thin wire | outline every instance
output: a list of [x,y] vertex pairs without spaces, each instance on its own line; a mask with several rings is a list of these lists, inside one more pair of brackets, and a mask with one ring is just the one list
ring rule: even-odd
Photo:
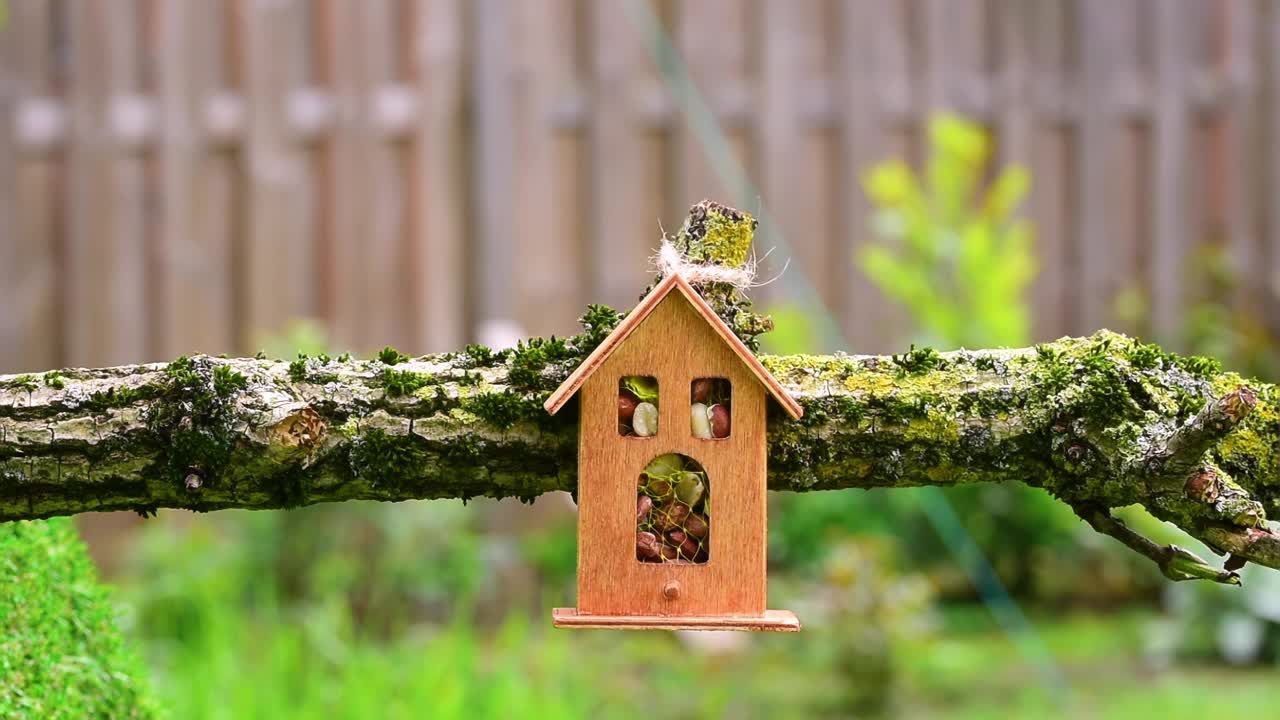
[[[714,172],[740,207],[754,202],[761,230],[786,256],[791,254],[780,228],[774,223],[763,202],[735,155],[725,134],[694,83],[680,55],[656,15],[644,0],[624,0],[624,9],[633,25],[637,27],[662,76],[663,81],[704,152]],[[1022,655],[1036,667],[1042,685],[1051,691],[1060,706],[1070,701],[1069,684],[1034,626],[1010,594],[946,497],[936,488],[929,487],[921,493],[921,504],[925,514],[954,557],[963,567],[995,620],[1014,641]],[[804,304],[819,321],[819,333],[828,347],[834,341],[837,347],[847,347],[849,340],[802,269],[783,279],[783,285]]]

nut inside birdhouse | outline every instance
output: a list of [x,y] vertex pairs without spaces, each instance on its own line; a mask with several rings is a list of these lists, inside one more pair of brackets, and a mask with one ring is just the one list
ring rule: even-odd
[[656,436],[658,429],[659,388],[657,379],[650,376],[629,376],[619,379],[618,398],[618,431],[622,436],[645,438]]
[[691,432],[695,438],[711,440],[721,440],[730,437],[732,419],[732,391],[730,382],[725,378],[697,378],[691,384],[690,400]]
[[636,557],[641,563],[706,563],[710,552],[710,523],[711,489],[707,473],[700,463],[683,454],[669,453],[657,457],[646,466],[639,479],[636,515]]

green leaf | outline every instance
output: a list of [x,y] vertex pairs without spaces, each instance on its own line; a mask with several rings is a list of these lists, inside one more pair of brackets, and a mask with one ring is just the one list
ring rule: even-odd
[[905,203],[910,196],[916,192],[916,183],[911,169],[903,162],[894,160],[878,164],[865,174],[863,180],[864,189],[874,202],[881,206],[892,207]]
[[658,403],[658,384],[655,378],[640,376],[628,376],[622,380],[623,387],[634,395],[642,402],[648,402],[652,403],[656,406]]

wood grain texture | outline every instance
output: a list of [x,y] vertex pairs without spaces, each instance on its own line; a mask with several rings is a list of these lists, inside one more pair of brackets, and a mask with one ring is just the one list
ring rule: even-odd
[[[766,609],[766,518],[765,389],[681,293],[668,293],[629,334],[628,341],[605,359],[582,388],[579,445],[578,608],[588,615],[763,615]],[[699,461],[706,470],[712,501],[709,561],[703,564],[643,563],[636,559],[635,485],[642,471],[656,456],[678,452]],[[734,392],[735,431],[724,440],[703,440],[691,436],[689,386],[696,377],[728,377]],[[644,374],[657,378],[660,396],[658,433],[651,437],[620,436],[617,430],[617,390],[620,377]],[[663,593],[668,583],[679,583],[676,598]]]
[[789,632],[798,632],[802,625],[794,613],[784,610],[767,610],[762,617],[743,617],[719,615],[709,616],[615,616],[582,614],[575,608],[556,608],[553,612],[553,622],[556,627],[589,629],[658,630],[735,630]]
[[678,289],[694,310],[764,386],[792,419],[799,419],[804,410],[787,392],[688,282],[678,275],[671,275],[666,278],[645,297],[612,332],[546,400],[544,407],[552,415],[556,414],[599,367],[606,361],[661,303],[672,291]]

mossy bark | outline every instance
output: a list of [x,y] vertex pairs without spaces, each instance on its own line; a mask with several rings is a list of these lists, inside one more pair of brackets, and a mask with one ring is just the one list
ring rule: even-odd
[[[0,376],[0,519],[36,518],[98,510],[276,508],[350,499],[394,500],[477,496],[530,498],[552,490],[576,489],[576,411],[548,417],[540,404],[617,318],[599,309],[597,329],[569,341],[537,339],[505,353],[476,348],[388,365],[380,360],[309,358],[290,363],[257,359],[184,358],[174,363],[60,371],[54,384],[32,376]],[[1016,481],[1043,488],[1075,507],[1097,510],[1139,503],[1214,547],[1278,568],[1280,551],[1264,520],[1280,510],[1280,397],[1273,386],[1219,371],[1210,364],[1179,358],[1110,332],[1025,349],[943,353],[920,352],[890,357],[835,355],[761,358],[806,409],[798,423],[775,411],[769,419],[770,488],[791,491]]]

